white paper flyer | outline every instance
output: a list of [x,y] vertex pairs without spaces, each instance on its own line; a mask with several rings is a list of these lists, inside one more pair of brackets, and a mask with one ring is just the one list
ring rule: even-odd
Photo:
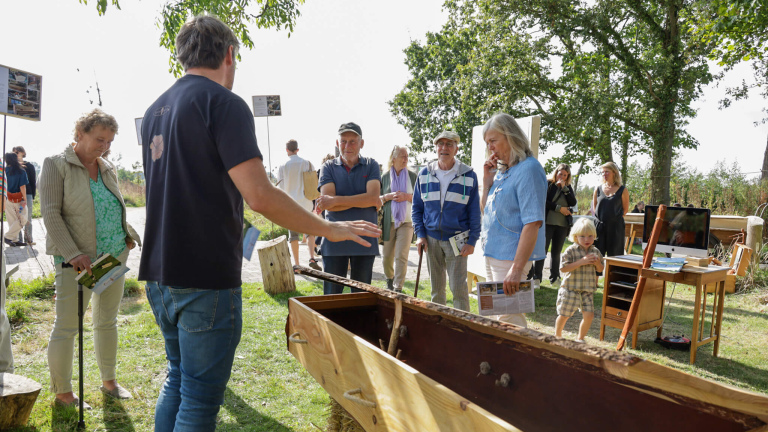
[[479,314],[483,316],[512,314],[523,313],[531,313],[535,311],[534,292],[531,279],[520,283],[520,290],[516,293],[512,295],[508,295],[504,294],[502,281],[479,282],[477,284]]

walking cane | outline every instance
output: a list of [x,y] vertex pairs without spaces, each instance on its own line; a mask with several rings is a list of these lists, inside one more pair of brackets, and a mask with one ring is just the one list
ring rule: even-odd
[[419,259],[416,278],[415,286],[414,297],[417,297],[418,293],[419,281],[423,255],[423,248],[419,246]]
[[78,315],[79,321],[78,326],[79,340],[78,345],[79,367],[79,420],[77,428],[81,430],[85,429],[84,415],[83,410],[84,405],[83,392],[83,380],[84,376],[83,369],[83,314],[84,316],[83,307],[83,288],[82,284],[78,284]]

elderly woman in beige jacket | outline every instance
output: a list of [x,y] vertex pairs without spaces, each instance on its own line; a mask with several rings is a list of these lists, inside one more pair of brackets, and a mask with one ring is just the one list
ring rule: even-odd
[[[45,159],[40,179],[41,209],[47,232],[46,253],[54,256],[56,272],[56,318],[49,342],[48,355],[52,391],[56,394],[55,404],[62,406],[75,406],[78,401],[72,390],[71,382],[75,336],[78,328],[77,286],[75,278],[80,271],[90,271],[91,264],[100,254],[109,253],[122,262],[126,261],[130,250],[140,241],[136,232],[127,222],[124,202],[118,187],[117,176],[113,165],[101,157],[109,148],[118,128],[115,118],[96,109],[78,119],[75,129],[75,143],[60,154]],[[117,337],[117,314],[123,294],[124,277],[121,277],[100,294],[93,294],[94,349],[103,384],[100,390],[108,396],[124,399],[130,398],[131,394],[116,382]],[[84,290],[84,309],[90,300],[92,292]]]

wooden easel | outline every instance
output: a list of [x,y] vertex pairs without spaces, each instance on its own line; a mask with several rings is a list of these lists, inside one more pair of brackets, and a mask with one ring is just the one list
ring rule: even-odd
[[646,283],[646,277],[642,274],[642,270],[650,268],[656,246],[661,230],[664,216],[668,207],[662,204],[658,208],[656,219],[643,257],[642,265],[634,295],[622,332],[615,350],[622,350],[625,345],[626,338],[637,316],[639,307]]

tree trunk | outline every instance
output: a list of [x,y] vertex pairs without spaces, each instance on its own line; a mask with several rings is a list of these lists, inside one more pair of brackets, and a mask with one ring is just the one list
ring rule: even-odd
[[579,162],[579,169],[575,176],[572,173],[572,187],[575,193],[578,191],[578,184],[581,173],[582,174],[586,159],[588,149],[585,147]]
[[761,180],[768,180],[768,140],[767,138],[766,145],[766,149],[764,153],[764,158],[762,166]]
[[651,203],[654,205],[665,204],[669,205],[670,201],[670,181],[672,154],[672,144],[674,139],[674,135],[663,137],[654,144],[653,159],[651,170],[652,183],[651,184]]
[[603,125],[601,127],[601,131],[596,144],[596,149],[602,163],[604,163],[615,160],[613,158],[611,142],[611,137],[610,122],[607,117],[603,117],[602,120]]
[[623,138],[621,141],[621,161],[620,170],[622,178],[623,183],[626,184],[628,180],[628,163],[629,143],[627,139]]
[[662,85],[658,88],[656,108],[657,133],[654,137],[653,161],[651,170],[652,180],[652,193],[651,197],[653,204],[670,204],[670,196],[671,167],[676,129],[676,106],[678,102],[678,92],[681,87],[681,47],[679,23],[679,12],[683,2],[671,1],[667,5],[663,46],[666,55],[666,59],[670,64],[661,81]]

